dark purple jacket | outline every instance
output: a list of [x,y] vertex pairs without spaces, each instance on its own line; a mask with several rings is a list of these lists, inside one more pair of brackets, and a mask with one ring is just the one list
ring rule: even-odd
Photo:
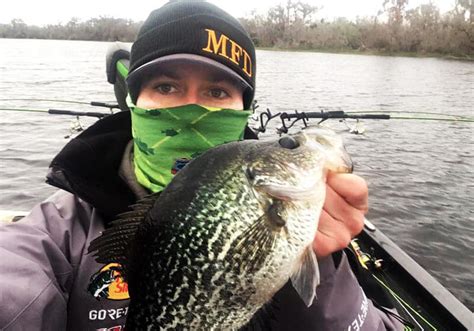
[[[0,330],[123,330],[128,304],[127,287],[109,266],[99,265],[87,251],[88,246],[117,214],[126,210],[135,200],[134,194],[118,176],[118,171],[125,146],[130,139],[130,121],[128,113],[120,113],[98,122],[68,144],[53,161],[48,177],[50,183],[63,189],[44,202],[34,207],[30,214],[18,222],[0,226]],[[373,306],[364,293],[351,270],[346,257],[343,253],[337,264],[330,257],[320,261],[321,283],[317,290],[317,301],[308,309],[289,284],[279,291],[273,298],[271,307],[275,310],[269,315],[262,315],[265,327],[274,330],[403,330],[401,324]],[[97,278],[101,270],[111,271],[101,274],[109,277]],[[99,292],[106,297],[98,299],[93,296]]]

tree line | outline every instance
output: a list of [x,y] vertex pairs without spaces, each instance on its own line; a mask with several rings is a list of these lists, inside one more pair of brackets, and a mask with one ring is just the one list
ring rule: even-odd
[[[472,0],[456,0],[454,8],[445,14],[441,14],[439,9],[431,1],[412,9],[407,9],[409,0],[383,0],[380,11],[372,17],[357,18],[354,22],[344,18],[328,21],[316,18],[320,8],[301,1],[288,0],[285,4],[276,5],[263,14],[254,13],[240,20],[250,34],[257,47],[284,49],[331,51],[370,51],[386,53],[449,54],[459,56],[474,56],[474,13]],[[28,25],[20,19],[13,20],[8,24],[0,24],[0,38],[25,38],[112,41],[133,41],[142,23],[120,18],[100,17],[81,22],[75,17],[66,24],[49,25],[42,27]]]
[[274,47],[284,49],[298,49],[340,51],[365,51],[423,53],[463,55],[474,55],[474,13],[472,0],[456,0],[455,7],[450,11],[442,15],[439,9],[432,2],[407,10],[408,0],[384,0],[379,13],[372,17],[357,18],[354,22],[343,18],[328,21],[315,19],[319,8],[300,1],[293,1],[289,0],[286,4],[273,7],[264,15],[254,14],[250,17],[241,20],[251,35],[257,46],[264,47]]
[[43,27],[28,25],[20,19],[14,19],[8,24],[0,24],[0,38],[37,39],[79,40],[100,41],[133,41],[137,34],[139,29],[143,22],[134,22],[128,19],[105,17],[98,17],[82,22],[77,18],[72,18],[68,23],[64,24],[47,25]]

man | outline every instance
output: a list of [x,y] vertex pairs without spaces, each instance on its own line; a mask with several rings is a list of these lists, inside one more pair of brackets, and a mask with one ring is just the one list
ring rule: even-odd
[[[0,228],[0,329],[5,330],[121,330],[124,324],[128,305],[127,287],[111,265],[99,265],[87,251],[89,245],[118,214],[128,210],[128,206],[149,193],[159,191],[171,180],[176,160],[190,157],[206,148],[196,141],[176,141],[172,148],[146,146],[145,140],[162,133],[155,118],[140,117],[140,108],[151,109],[177,107],[199,107],[209,112],[228,108],[229,118],[223,118],[206,134],[223,136],[224,141],[255,137],[246,127],[246,110],[250,107],[254,95],[256,66],[254,47],[248,35],[236,20],[218,8],[205,2],[174,1],[151,13],[142,28],[132,49],[129,80],[132,123],[128,112],[119,113],[98,122],[65,146],[52,162],[48,176],[48,182],[62,189],[46,201],[37,206],[22,221]],[[382,330],[402,327],[373,306],[366,298],[350,269],[345,255],[340,252],[362,228],[364,214],[367,209],[367,187],[364,180],[354,175],[329,175],[327,183],[327,196],[313,248],[320,260],[321,284],[317,290],[318,300],[308,309],[286,286],[274,298],[282,309],[270,322],[274,329],[313,330]],[[229,124],[229,130],[218,131],[222,124]],[[163,130],[172,139],[174,133]],[[158,159],[149,155],[162,155]]]

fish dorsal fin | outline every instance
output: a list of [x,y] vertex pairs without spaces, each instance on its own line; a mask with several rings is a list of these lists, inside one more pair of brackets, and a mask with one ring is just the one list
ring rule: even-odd
[[136,204],[129,206],[132,210],[118,215],[118,219],[111,222],[109,227],[102,232],[102,234],[91,242],[88,248],[88,254],[93,253],[97,262],[104,264],[116,263],[120,264],[120,271],[123,278],[126,279],[127,262],[131,245],[139,227],[145,219],[148,213],[154,204],[161,192],[157,192],[149,195],[140,200]]
[[305,250],[301,258],[301,260],[296,269],[290,278],[293,286],[306,305],[308,307],[312,305],[313,301],[316,297],[316,287],[319,285],[320,279],[319,269],[317,259],[314,251],[311,244]]

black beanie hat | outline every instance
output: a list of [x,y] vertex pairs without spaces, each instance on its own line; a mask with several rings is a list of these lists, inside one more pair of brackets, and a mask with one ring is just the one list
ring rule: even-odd
[[238,20],[214,5],[203,1],[191,1],[172,1],[157,9],[152,12],[142,26],[132,47],[129,74],[127,81],[132,102],[136,103],[143,75],[150,66],[164,58],[190,55],[195,58],[205,57],[208,62],[212,63],[243,81],[247,87],[244,91],[244,108],[249,109],[254,98],[256,63],[255,49],[251,39]]

